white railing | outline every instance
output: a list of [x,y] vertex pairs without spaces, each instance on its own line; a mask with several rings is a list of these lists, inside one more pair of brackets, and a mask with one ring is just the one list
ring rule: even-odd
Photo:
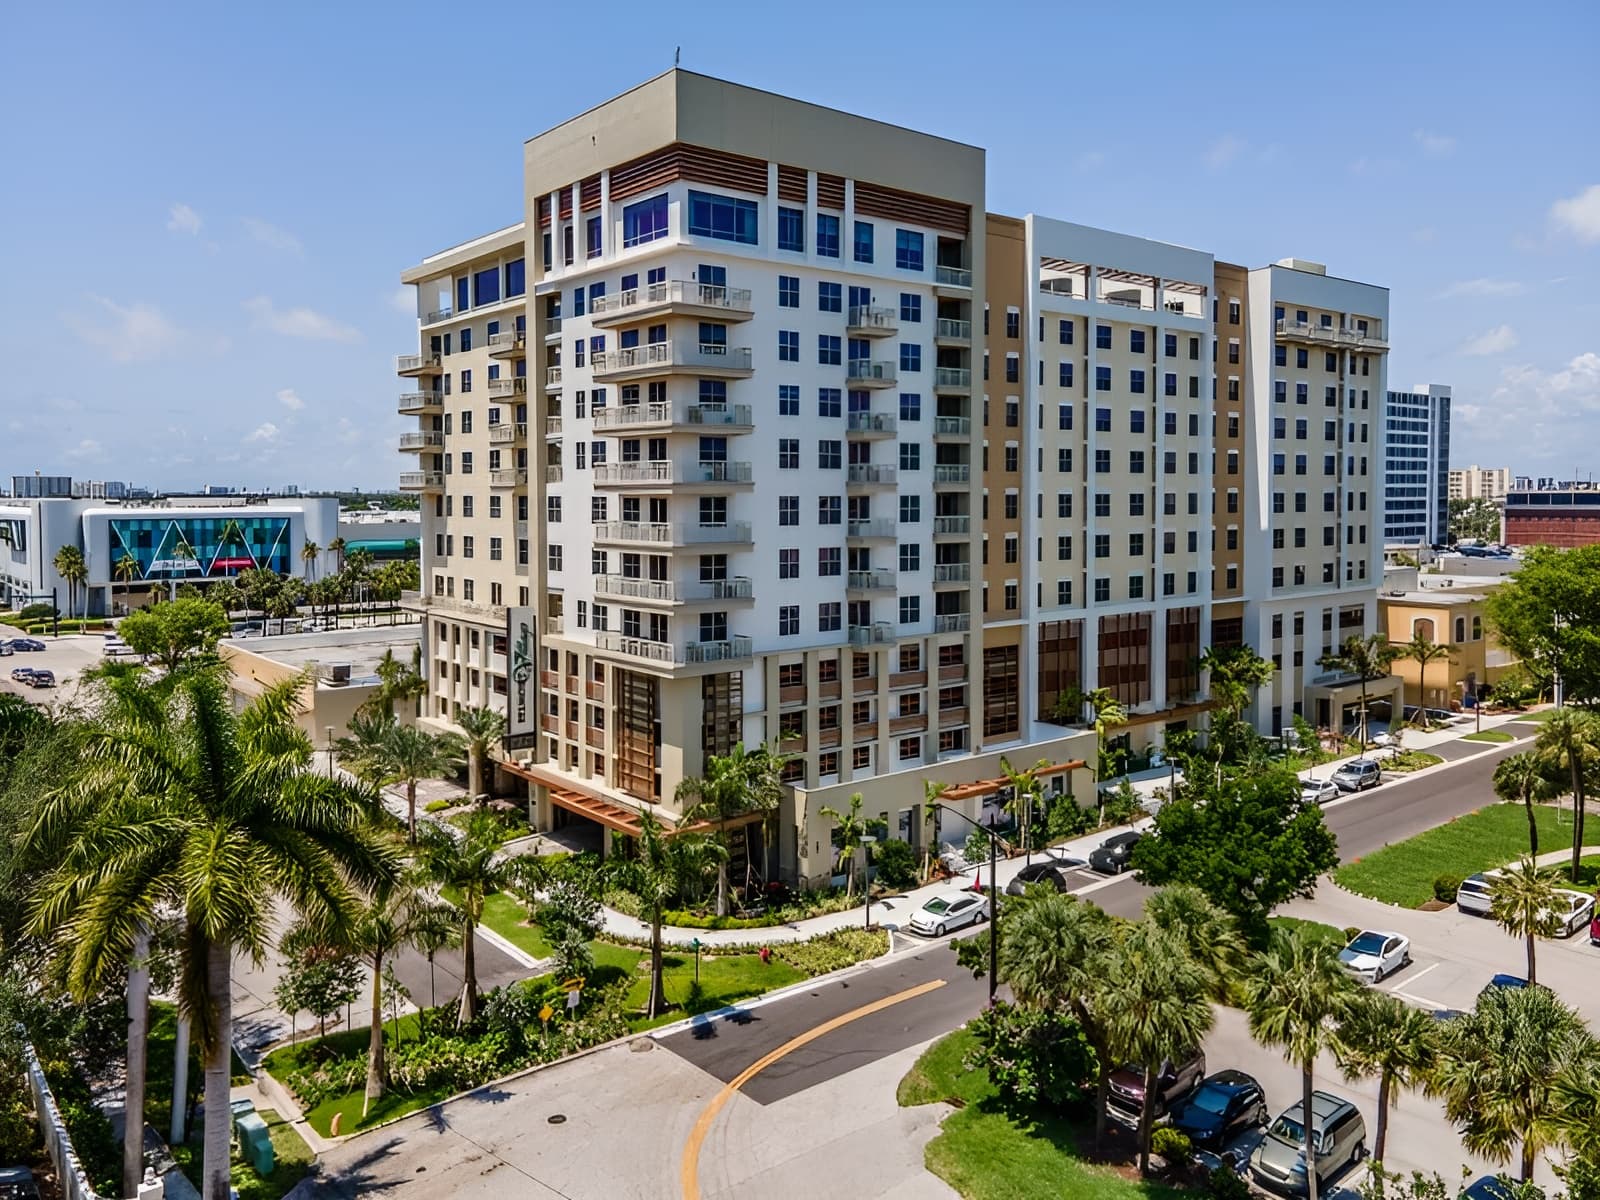
[[436,431],[402,433],[400,438],[399,449],[403,451],[418,451],[430,448],[442,448],[444,443],[443,434]]
[[442,472],[436,471],[414,471],[412,472],[402,472],[399,477],[399,486],[401,490],[432,490],[441,489],[444,485],[444,477]]
[[952,632],[965,631],[970,628],[970,613],[954,613],[952,614],[940,614],[935,616],[935,632]]
[[972,373],[970,368],[936,367],[935,372],[935,387],[946,388],[970,389]]
[[972,284],[972,273],[970,269],[952,267],[936,265],[934,273],[936,285],[955,286],[971,288]]
[[849,464],[847,471],[847,482],[851,484],[894,484],[897,480],[897,467],[875,464]]
[[618,406],[608,406],[591,411],[592,427],[597,430],[638,425],[668,423],[672,417],[672,406],[664,401],[644,404],[633,404]]
[[441,354],[431,352],[426,354],[414,354],[400,355],[396,357],[396,371],[400,374],[405,374],[411,372],[439,368],[441,363]]
[[56,1175],[55,1192],[68,1200],[100,1200],[81,1163],[71,1140],[70,1133],[50,1088],[42,1066],[31,1043],[23,1039],[22,1044],[25,1068],[41,1135]]
[[559,389],[562,385],[562,367],[558,365],[546,367],[546,385],[548,389]]
[[431,324],[450,319],[454,314],[453,309],[449,308],[430,311],[427,315],[424,323]]
[[563,326],[563,318],[559,316],[546,318],[544,321],[543,327],[544,335],[548,337],[559,335]]
[[595,484],[620,483],[671,483],[674,477],[673,463],[664,461],[653,462],[598,464],[592,468]]
[[558,437],[562,435],[563,431],[563,418],[560,416],[547,416],[545,420],[545,435],[548,437]]
[[951,563],[947,564],[936,564],[934,568],[934,579],[935,583],[944,582],[969,582],[971,575],[971,567],[969,563]]
[[680,367],[694,369],[720,369],[746,371],[751,369],[752,357],[750,348],[706,343],[680,343],[670,340],[646,345],[599,352],[592,356],[591,367],[596,377],[619,372],[657,367]]
[[499,352],[514,352],[525,348],[525,333],[521,331],[502,331],[490,335],[487,342],[491,356]]
[[1381,323],[1370,321],[1366,332],[1351,328],[1280,319],[1276,323],[1277,333],[1309,340],[1357,348],[1366,346],[1376,349],[1388,346],[1381,333]]
[[893,333],[898,327],[898,313],[892,308],[857,305],[849,308],[847,316],[847,328],[854,330],[862,330],[885,333]]
[[685,472],[686,481],[693,482],[724,483],[749,483],[753,480],[752,465],[748,462],[715,460],[699,462]]
[[935,418],[934,429],[935,436],[969,436],[971,431],[971,419],[966,417],[939,416]]
[[513,442],[515,435],[515,429],[512,423],[497,423],[489,425],[489,440],[491,445],[505,444]]
[[749,522],[730,522],[720,525],[701,525],[611,521],[593,523],[593,535],[596,540],[636,542],[667,545],[676,544],[702,544],[722,542],[747,543],[751,542],[751,527]]
[[403,393],[399,395],[398,411],[402,413],[414,412],[429,408],[443,408],[443,395],[441,391],[426,390],[409,393]]
[[1055,277],[1057,278],[1041,278],[1039,286],[1041,292],[1063,297],[1072,298],[1075,294],[1075,281],[1071,278]]
[[898,426],[895,415],[869,412],[853,412],[848,414],[847,431],[855,433],[895,433]]
[[674,604],[678,599],[675,582],[668,580],[656,580],[626,577],[618,575],[604,575],[594,577],[595,594]]
[[940,318],[936,320],[935,334],[939,338],[970,341],[972,333],[972,324],[970,320],[963,320],[944,318]]
[[936,536],[943,535],[966,535],[970,533],[970,515],[935,516],[933,523],[933,531]]
[[697,425],[748,426],[753,424],[751,407],[747,405],[697,405],[689,405],[686,411],[687,423]]
[[613,295],[597,297],[591,306],[592,317],[602,317],[622,313],[635,308],[672,303],[682,303],[734,311],[752,311],[750,289],[736,289],[684,280],[667,280],[637,288],[623,290]]
[[896,524],[892,519],[880,518],[864,520],[850,520],[847,525],[847,536],[853,538],[891,538],[896,536]]
[[724,640],[687,643],[685,661],[689,663],[706,663],[728,661],[749,658],[753,653],[753,643],[750,637],[735,636]]
[[493,397],[502,397],[526,393],[527,387],[527,381],[525,377],[515,376],[514,377],[498,379],[488,381],[487,390],[489,395]]
[[528,473],[526,469],[501,469],[490,471],[490,482],[492,487],[500,488],[524,486],[528,480]]
[[950,483],[966,483],[970,481],[971,471],[970,464],[937,464],[934,468],[933,480],[935,484]]
[[850,571],[847,575],[847,588],[851,590],[892,590],[896,585],[896,573],[889,570],[866,570],[864,571]]
[[892,384],[896,381],[897,364],[866,359],[853,359],[848,362],[847,371],[847,378],[854,382]]
[[853,625],[848,627],[847,639],[850,645],[855,646],[891,643],[894,639],[894,627],[886,622],[878,622],[871,625]]
[[596,643],[602,650],[657,662],[672,663],[678,661],[675,648],[669,643],[607,631],[596,633]]
[[563,481],[564,475],[563,465],[559,464],[547,464],[545,468],[545,479],[546,483],[559,483]]

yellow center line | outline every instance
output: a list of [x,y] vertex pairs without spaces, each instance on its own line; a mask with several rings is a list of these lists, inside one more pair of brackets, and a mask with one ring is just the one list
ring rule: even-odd
[[681,1187],[683,1200],[700,1200],[698,1181],[699,1156],[703,1143],[720,1111],[740,1089],[759,1073],[796,1050],[833,1031],[857,1020],[945,986],[946,980],[935,979],[875,1001],[830,1019],[795,1037],[771,1051],[746,1068],[715,1095],[697,1119],[686,1142],[681,1167]]

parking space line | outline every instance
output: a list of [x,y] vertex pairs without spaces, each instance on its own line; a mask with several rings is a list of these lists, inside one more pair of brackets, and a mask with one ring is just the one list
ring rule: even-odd
[[[1418,972],[1405,982],[1405,986],[1410,986],[1428,974],[1442,964],[1439,962],[1435,962]],[[1391,987],[1390,991],[1399,994],[1399,988]]]

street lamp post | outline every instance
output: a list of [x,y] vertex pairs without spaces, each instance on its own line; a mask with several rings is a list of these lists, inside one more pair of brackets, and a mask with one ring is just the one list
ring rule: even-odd
[[865,901],[865,912],[864,929],[871,930],[871,891],[870,864],[871,846],[877,842],[876,836],[864,835],[861,839],[864,857],[863,882]]
[[325,730],[328,759],[328,773],[330,780],[334,775],[334,740],[335,726],[326,726]]
[[931,807],[954,814],[989,837],[989,896],[991,907],[989,918],[989,946],[988,997],[991,1004],[995,1002],[997,989],[998,957],[998,921],[999,899],[996,886],[997,851],[999,840],[998,835],[961,811],[935,801]]

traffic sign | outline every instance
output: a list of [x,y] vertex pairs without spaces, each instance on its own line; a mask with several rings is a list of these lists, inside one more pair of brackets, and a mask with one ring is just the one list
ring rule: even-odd
[[541,1009],[539,1013],[540,1020],[547,1023],[553,1015],[554,1011],[550,1005],[546,1004]]
[[564,990],[570,991],[581,990],[585,982],[583,978],[578,977],[563,981],[560,986]]

